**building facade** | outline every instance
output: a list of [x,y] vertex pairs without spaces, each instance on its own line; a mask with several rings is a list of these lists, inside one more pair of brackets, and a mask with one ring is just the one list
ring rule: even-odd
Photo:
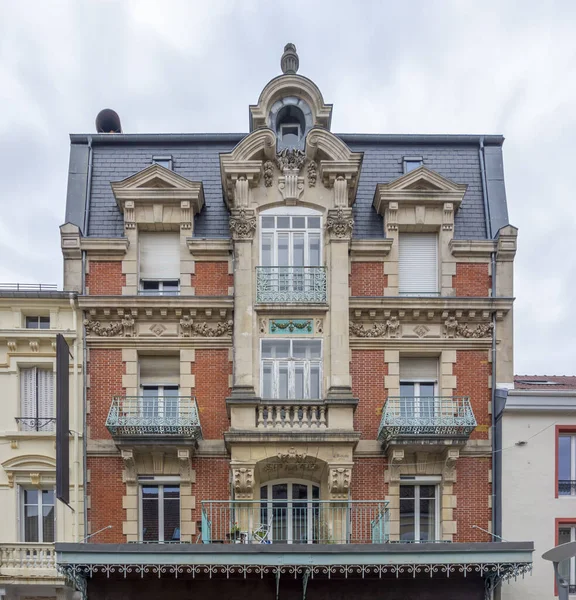
[[66,223],[61,229],[66,288],[77,290],[84,315],[87,349],[87,491],[89,544],[59,546],[59,564],[78,588],[92,597],[112,598],[126,590],[135,573],[161,575],[141,589],[219,593],[318,597],[348,593],[362,581],[368,595],[388,580],[389,599],[428,588],[431,574],[442,598],[485,598],[500,580],[527,571],[531,560],[530,545],[493,543],[491,396],[494,381],[512,382],[512,280],[517,231],[507,221],[500,136],[436,136],[338,135],[331,132],[332,109],[314,82],[300,75],[295,47],[287,45],[281,61],[283,74],[269,81],[250,110],[249,134],[123,135],[117,114],[108,110],[99,114],[97,135],[72,135]]
[[[530,578],[504,588],[503,599],[552,600],[557,596],[552,564],[542,559],[542,554],[556,545],[576,540],[576,377],[534,376],[517,376],[515,389],[509,391],[502,417],[503,468],[506,473],[503,484],[503,538],[511,539],[525,531],[528,523],[535,550],[533,573]],[[569,583],[569,594],[576,594],[576,565],[574,558],[561,566],[561,573]]]
[[[83,414],[82,323],[79,317],[76,294],[57,291],[55,286],[13,285],[1,284],[0,289],[0,386],[2,402],[0,413],[0,509],[2,516],[0,540],[0,595],[7,600],[18,600],[26,598],[71,598],[73,593],[62,575],[57,572],[54,542],[80,542],[84,536],[83,440]],[[56,500],[55,488],[56,482],[56,334],[63,335],[71,350],[69,390],[70,438],[70,506]]]

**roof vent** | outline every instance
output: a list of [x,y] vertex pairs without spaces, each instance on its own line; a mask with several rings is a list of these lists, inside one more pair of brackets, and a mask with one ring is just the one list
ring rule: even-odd
[[97,133],[122,133],[121,123],[118,115],[113,109],[103,109],[98,114],[95,121]]
[[287,43],[284,49],[284,52],[281,58],[281,69],[284,74],[296,74],[298,70],[299,66],[299,59],[298,55],[296,51],[296,46],[292,43]]

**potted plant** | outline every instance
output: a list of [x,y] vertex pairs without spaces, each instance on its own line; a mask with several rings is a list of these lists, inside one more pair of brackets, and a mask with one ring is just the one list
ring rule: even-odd
[[234,542],[235,543],[240,543],[241,539],[240,528],[237,522],[234,522],[231,527],[230,533],[229,536],[230,540]]

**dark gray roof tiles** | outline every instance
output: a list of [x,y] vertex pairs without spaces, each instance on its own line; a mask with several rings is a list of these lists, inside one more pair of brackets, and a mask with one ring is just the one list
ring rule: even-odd
[[[110,183],[122,180],[150,165],[154,156],[172,156],[174,171],[191,180],[203,182],[206,205],[195,221],[195,237],[229,237],[228,214],[223,200],[220,176],[219,154],[231,151],[242,135],[225,134],[218,136],[200,135],[114,136],[114,140],[105,136],[93,136],[93,167],[90,214],[88,235],[98,237],[119,237],[123,235],[123,220],[114,198]],[[486,234],[480,165],[478,151],[478,136],[378,136],[344,134],[340,137],[356,152],[363,152],[364,156],[354,211],[354,236],[358,238],[381,238],[385,236],[382,219],[372,207],[376,184],[389,182],[403,174],[403,156],[422,156],[425,166],[458,183],[467,184],[468,188],[455,220],[455,237],[461,239],[484,239]],[[506,224],[507,216],[502,166],[501,137],[491,135],[490,158],[486,167],[495,173],[488,172],[488,177],[493,228],[496,217],[501,226]],[[85,150],[86,136],[72,136],[71,171],[67,207],[67,219],[77,223],[82,228],[79,216],[84,212],[84,195],[77,177],[87,172],[86,165],[76,164],[88,160]],[[80,156],[79,162],[72,159],[75,153]]]

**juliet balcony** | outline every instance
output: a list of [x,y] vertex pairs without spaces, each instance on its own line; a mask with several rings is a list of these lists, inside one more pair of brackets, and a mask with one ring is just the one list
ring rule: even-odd
[[256,302],[261,304],[284,303],[326,304],[327,300],[327,291],[326,268],[321,266],[286,267],[282,266],[266,267],[261,266],[256,268]]
[[450,441],[457,443],[465,442],[477,425],[475,417],[468,397],[389,397],[384,407],[378,436],[379,440],[387,444],[417,445],[422,443],[429,444],[436,442],[444,444]]
[[374,544],[387,542],[389,538],[389,514],[386,500],[297,500],[260,500],[202,501],[201,543],[286,544]]
[[184,396],[153,396],[149,397],[121,396],[113,399],[106,422],[106,426],[113,438],[118,441],[189,440],[201,440],[202,434],[197,404],[194,397]]

